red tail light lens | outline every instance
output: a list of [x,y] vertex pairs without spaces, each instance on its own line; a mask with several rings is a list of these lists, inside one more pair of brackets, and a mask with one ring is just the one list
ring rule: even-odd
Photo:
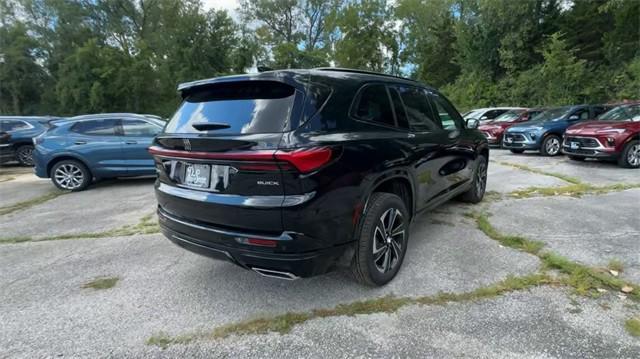
[[[308,173],[318,169],[329,162],[332,157],[332,150],[328,147],[318,147],[297,149],[288,151],[282,150],[269,150],[234,152],[197,152],[178,150],[165,149],[157,146],[153,146],[148,149],[150,154],[154,155],[181,158],[190,158],[220,160],[242,161],[263,162],[268,162],[277,160],[289,163],[296,168],[299,172]],[[261,163],[249,163],[238,167],[241,169],[248,170],[274,170],[278,169],[277,164]]]
[[276,159],[288,162],[298,169],[300,172],[305,173],[311,172],[321,167],[329,162],[332,157],[332,150],[328,147],[317,147],[315,148],[311,148],[299,149],[291,151],[286,151],[280,150],[276,151],[275,156]]

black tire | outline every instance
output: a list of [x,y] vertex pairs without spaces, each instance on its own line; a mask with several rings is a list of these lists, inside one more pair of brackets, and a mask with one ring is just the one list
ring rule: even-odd
[[624,168],[640,168],[640,141],[636,140],[632,140],[626,144],[618,160],[618,165]]
[[585,161],[585,157],[579,156],[575,156],[569,155],[568,158],[574,161]]
[[545,156],[555,156],[561,154],[561,149],[562,143],[560,137],[556,135],[547,135],[542,142],[540,150],[541,154]]
[[482,154],[478,158],[476,167],[473,174],[473,180],[471,185],[471,189],[461,195],[459,199],[464,202],[471,203],[475,204],[481,202],[484,196],[486,189],[488,162],[486,158]]
[[87,188],[92,181],[92,177],[91,173],[85,165],[79,161],[75,160],[63,160],[56,163],[52,168],[50,174],[51,179],[55,186],[62,190],[75,191],[73,192],[81,191]]
[[[366,211],[362,219],[362,224],[358,236],[354,255],[351,266],[352,271],[359,282],[371,286],[381,286],[389,282],[395,277],[403,263],[408,243],[410,217],[404,202],[399,196],[389,193],[374,193],[368,202]],[[374,249],[379,254],[377,262],[374,257]],[[389,224],[393,214],[395,221]]]
[[520,149],[510,149],[510,153],[511,152],[515,154],[520,154],[524,153],[524,150]]
[[16,150],[16,155],[15,153],[16,158],[20,163],[21,165],[28,166],[33,166],[33,153],[34,147],[31,145],[20,145]]

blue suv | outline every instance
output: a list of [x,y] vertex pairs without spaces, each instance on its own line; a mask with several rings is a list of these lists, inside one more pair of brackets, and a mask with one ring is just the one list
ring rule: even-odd
[[579,105],[554,108],[545,111],[534,117],[531,121],[521,124],[509,127],[505,132],[503,140],[503,148],[509,149],[513,153],[522,153],[526,150],[540,151],[541,155],[552,156],[559,155],[561,148],[562,138],[566,129],[571,125],[579,121],[591,119],[608,110],[608,107],[601,105]]
[[34,139],[35,146],[34,159],[36,176],[43,178],[50,178],[57,187],[64,190],[79,191],[85,189],[93,179],[155,175],[154,161],[147,150],[156,135],[162,131],[165,123],[147,116],[132,114],[114,114],[85,115],[52,122],[49,130]]
[[32,153],[34,148],[33,143],[33,138],[45,132],[49,127],[49,122],[56,119],[55,117],[35,117],[13,116],[0,116],[0,131],[8,134],[8,140],[0,146],[0,155],[3,159],[3,163],[12,160],[17,160],[21,165],[32,166],[33,164]]

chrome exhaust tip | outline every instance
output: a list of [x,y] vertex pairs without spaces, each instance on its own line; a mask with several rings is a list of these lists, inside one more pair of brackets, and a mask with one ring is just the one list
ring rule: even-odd
[[250,268],[257,273],[265,277],[280,279],[287,280],[295,280],[299,278],[299,277],[291,273],[287,272],[278,271],[261,268],[255,267]]

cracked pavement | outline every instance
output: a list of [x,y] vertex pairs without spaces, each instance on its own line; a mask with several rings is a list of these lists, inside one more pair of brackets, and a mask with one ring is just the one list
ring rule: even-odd
[[[174,345],[164,349],[144,344],[149,337],[162,331],[173,336],[211,330],[221,325],[294,311],[304,311],[388,295],[405,296],[433,295],[443,291],[460,293],[490,285],[512,275],[535,273],[541,264],[537,257],[502,246],[483,234],[465,213],[483,208],[491,213],[490,221],[501,231],[545,242],[546,248],[586,265],[605,266],[611,258],[624,262],[623,278],[640,283],[640,189],[579,198],[553,197],[487,201],[475,207],[453,201],[416,219],[412,227],[410,246],[402,269],[392,283],[379,289],[359,286],[344,269],[318,277],[290,282],[264,278],[226,262],[219,262],[184,251],[158,234],[123,237],[0,244],[0,324],[0,357],[342,357],[577,357],[640,357],[640,339],[630,336],[624,329],[624,320],[640,313],[639,305],[609,292],[597,300],[574,295],[570,289],[545,286],[480,301],[455,303],[439,306],[406,306],[397,312],[315,319],[295,327],[289,334],[233,336],[223,340],[201,340],[185,345]],[[0,217],[0,237],[26,235],[38,237],[104,231],[135,223],[156,209],[150,180],[132,180],[103,183],[84,192],[70,194]],[[491,150],[491,158],[576,177],[585,182],[599,184],[640,182],[640,172],[592,162],[574,164],[564,157],[548,158]],[[532,173],[492,162],[489,167],[488,190],[504,194],[531,186],[552,187],[567,185],[558,178]],[[46,192],[52,185],[23,174],[0,184],[0,207]],[[102,275],[121,278],[115,287],[105,290],[81,289],[82,284]]]

